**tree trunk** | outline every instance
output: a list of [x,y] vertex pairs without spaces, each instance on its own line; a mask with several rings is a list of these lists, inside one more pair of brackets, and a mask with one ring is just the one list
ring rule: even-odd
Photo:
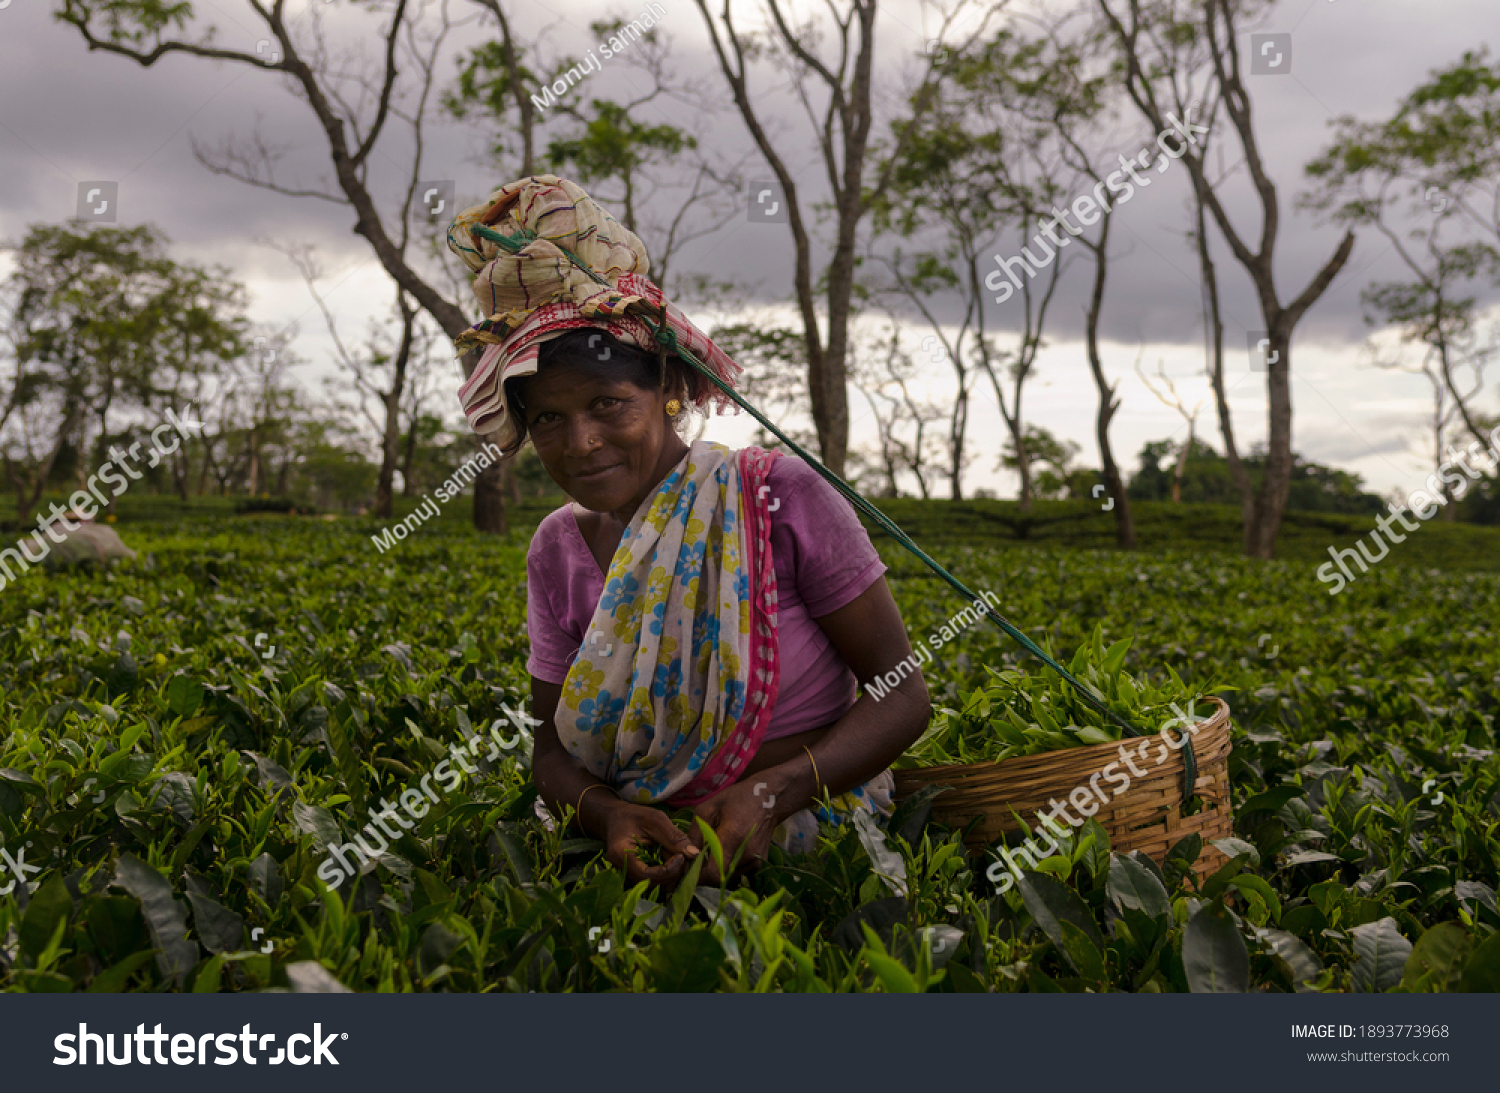
[[26,523],[41,497],[59,454],[80,413],[80,407],[75,403],[69,403],[57,437],[48,455],[36,472],[29,493],[23,487],[22,480],[12,472],[17,488],[17,520],[21,523]]
[[397,301],[402,320],[401,341],[393,358],[391,387],[383,396],[385,415],[381,465],[378,478],[373,516],[380,519],[390,519],[392,515],[394,474],[400,454],[400,413],[414,333],[416,310],[407,303],[406,294],[398,289]]
[[[500,460],[480,470],[474,481],[473,519],[476,530],[497,534],[505,534],[508,530],[508,515],[506,507],[506,475],[508,460]],[[476,438],[478,447],[492,438],[487,436]]]
[[961,481],[969,395],[961,375],[959,381],[959,394],[954,406],[950,436],[950,451],[951,455],[950,474],[950,495],[952,500],[957,501],[963,500]]
[[[506,461],[501,461],[481,470],[474,482],[474,495],[472,518],[474,529],[485,533],[501,535],[506,534],[509,528],[505,492],[505,471],[501,468]],[[465,376],[471,375],[481,352],[476,349],[465,354],[462,359]],[[491,438],[476,436],[476,444],[482,444]]]
[[[174,489],[180,500],[185,503],[189,500],[189,492],[188,481],[190,469],[188,462],[186,445],[182,444],[172,456],[172,469]],[[114,512],[114,497],[111,496],[109,511]]]
[[1266,359],[1268,368],[1267,389],[1268,393],[1269,447],[1262,483],[1254,496],[1251,525],[1246,530],[1246,551],[1249,557],[1266,560],[1273,557],[1289,491],[1293,459],[1291,447],[1291,401],[1289,380],[1290,350],[1289,330],[1273,328],[1270,332]]
[[827,273],[828,345],[820,361],[815,382],[821,397],[813,400],[817,413],[820,444],[825,465],[842,477],[845,472],[849,435],[849,416],[846,390],[848,338],[856,260],[857,227],[862,211],[861,163],[852,189],[846,187],[839,203],[839,221],[837,245]]
[[516,473],[512,460],[505,460],[500,463],[506,495],[510,503],[519,505],[523,500],[520,476]]
[[502,469],[497,463],[480,471],[474,480],[474,523],[477,529],[497,534],[505,534],[508,530],[508,515],[505,503],[505,488]]
[[1242,527],[1242,547],[1248,555],[1250,545],[1248,531],[1253,521],[1253,492],[1248,473],[1238,452],[1225,383],[1224,332],[1218,290],[1216,269],[1209,249],[1204,203],[1195,190],[1196,230],[1204,297],[1207,364],[1215,400],[1216,414],[1232,481],[1240,498]]
[[918,482],[920,496],[924,500],[930,499],[930,491],[923,472],[923,456],[926,425],[920,414],[912,404],[903,384],[903,398],[912,409],[917,426],[912,457],[907,462]]
[[19,521],[24,523],[29,515],[29,507],[26,501],[26,484],[16,470],[14,465],[8,456],[0,456],[3,461],[8,480],[14,488],[16,497],[15,505]]
[[371,515],[379,519],[390,519],[393,511],[393,494],[394,476],[399,447],[399,406],[393,392],[386,392],[382,398],[385,409],[385,426],[382,441],[382,460],[378,475],[374,503]]
[[1174,505],[1180,505],[1182,500],[1182,487],[1186,465],[1195,440],[1193,431],[1190,426],[1190,435],[1179,453],[1174,471],[1171,495],[1171,500]]
[[403,485],[402,493],[403,497],[410,497],[414,495],[415,491],[413,480],[413,468],[416,450],[417,424],[414,419],[409,425],[402,463]]
[[258,495],[260,491],[261,475],[258,438],[258,427],[251,429],[247,437],[247,452],[249,460],[248,477],[248,494],[253,497]]
[[1488,434],[1476,422],[1464,398],[1457,388],[1453,375],[1453,369],[1449,351],[1449,343],[1440,330],[1437,342],[1440,366],[1443,379],[1466,429],[1485,450],[1490,446]]
[[1123,477],[1108,445],[1108,430],[1110,422],[1119,405],[1118,400],[1112,399],[1108,414],[1102,414],[1096,419],[1097,437],[1101,447],[1104,477],[1109,495],[1116,500],[1113,509],[1117,544],[1121,549],[1134,550],[1137,544],[1131,504]]
[[895,432],[899,419],[899,412],[893,409],[889,422],[881,413],[874,396],[866,389],[859,387],[870,407],[871,414],[875,421],[879,446],[879,456],[886,483],[882,493],[884,497],[898,497],[897,475],[898,461],[904,454],[904,446],[899,444]]
[[210,446],[206,438],[200,438],[200,442],[204,455],[199,467],[198,481],[195,490],[196,496],[202,497],[205,493],[210,467],[210,460],[209,456]]
[[1136,538],[1130,501],[1109,440],[1109,426],[1120,404],[1115,396],[1116,386],[1109,383],[1104,371],[1098,340],[1098,335],[1107,275],[1107,251],[1112,215],[1104,213],[1097,243],[1087,244],[1093,252],[1095,261],[1095,277],[1086,319],[1086,337],[1088,360],[1099,398],[1096,420],[1096,441],[1099,448],[1103,475],[1108,494],[1114,501],[1113,510],[1117,545],[1123,549],[1135,549]]
[[1016,450],[1018,471],[1020,476],[1019,507],[1021,512],[1032,512],[1034,498],[1030,460],[1018,417],[1011,429]]
[[[1433,467],[1440,467],[1445,461],[1444,441],[1443,400],[1444,388],[1439,381],[1435,394],[1434,433],[1434,454]],[[1457,509],[1450,484],[1444,479],[1437,492],[1437,499],[1440,503],[1441,519],[1446,522],[1457,522]]]
[[1098,363],[1096,329],[1089,331],[1091,364],[1100,392],[1100,403],[1096,418],[1096,441],[1100,449],[1102,469],[1108,496],[1114,500],[1113,510],[1117,545],[1123,549],[1134,549],[1137,545],[1131,505],[1121,472],[1113,456],[1108,434],[1111,421],[1120,404],[1115,395],[1115,386],[1108,384],[1103,375],[1102,365]]

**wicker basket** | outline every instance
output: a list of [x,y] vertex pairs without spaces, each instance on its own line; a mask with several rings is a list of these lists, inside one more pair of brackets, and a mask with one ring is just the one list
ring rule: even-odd
[[1228,773],[1231,731],[1229,706],[1219,698],[1209,698],[1216,712],[1189,731],[1197,764],[1195,789],[1203,803],[1202,811],[1184,818],[1180,814],[1183,762],[1181,752],[1169,749],[1159,736],[1139,738],[1146,742],[1144,758],[1137,753],[1142,743],[1130,741],[1086,746],[1009,759],[1002,762],[944,766],[894,771],[897,800],[935,783],[951,787],[932,801],[932,817],[950,828],[960,829],[978,814],[983,817],[966,840],[971,852],[997,843],[1005,832],[1020,830],[1012,812],[1019,813],[1034,831],[1034,815],[1052,799],[1065,800],[1078,787],[1088,792],[1091,777],[1114,763],[1116,777],[1130,772],[1121,761],[1122,745],[1144,776],[1131,776],[1128,786],[1116,792],[1116,783],[1103,778],[1094,784],[1103,795],[1116,794],[1094,814],[1109,834],[1114,851],[1141,850],[1159,863],[1179,840],[1196,831],[1204,842],[1194,870],[1204,878],[1228,860],[1210,841],[1232,835],[1233,821]]

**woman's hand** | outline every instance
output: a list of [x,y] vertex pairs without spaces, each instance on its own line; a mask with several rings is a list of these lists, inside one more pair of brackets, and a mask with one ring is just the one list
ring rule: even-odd
[[[646,881],[665,887],[673,885],[681,878],[689,859],[701,852],[685,834],[676,827],[665,813],[655,808],[621,801],[611,805],[604,824],[604,839],[607,859],[624,872],[630,885]],[[671,855],[664,864],[657,866],[645,865],[635,851],[650,845],[659,845]]]
[[[783,792],[788,788],[781,779],[768,779],[769,771],[730,786],[693,808],[694,813],[708,823],[721,843],[726,870],[739,852],[739,861],[735,871],[758,868],[767,855],[775,829],[791,812],[780,805],[771,784],[782,785]],[[718,884],[723,881],[716,863],[711,857],[704,862],[699,883]],[[692,834],[693,844],[702,846],[702,833],[696,830]]]

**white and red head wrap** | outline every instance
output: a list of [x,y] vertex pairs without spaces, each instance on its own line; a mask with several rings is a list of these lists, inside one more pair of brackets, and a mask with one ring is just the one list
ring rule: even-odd
[[[691,352],[718,378],[732,387],[743,370],[664,297],[660,289],[646,277],[650,265],[643,243],[576,184],[549,174],[520,179],[496,190],[485,203],[466,209],[449,225],[447,244],[476,274],[472,288],[487,317],[454,340],[461,353],[481,343],[486,346],[479,362],[458,393],[466,418],[476,433],[493,436],[503,448],[514,440],[515,430],[506,409],[504,383],[510,377],[535,374],[540,344],[575,328],[598,328],[625,343],[654,353],[660,348],[652,332],[665,306],[665,320],[680,345]],[[725,413],[734,400],[713,386],[694,403],[701,408],[712,401]],[[513,251],[477,230],[482,227],[523,244]]]

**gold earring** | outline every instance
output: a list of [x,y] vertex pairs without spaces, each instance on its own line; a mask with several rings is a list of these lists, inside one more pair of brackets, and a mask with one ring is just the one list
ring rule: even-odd
[[681,405],[680,401],[676,399],[672,399],[666,403],[666,412],[669,417],[674,416],[681,410]]

